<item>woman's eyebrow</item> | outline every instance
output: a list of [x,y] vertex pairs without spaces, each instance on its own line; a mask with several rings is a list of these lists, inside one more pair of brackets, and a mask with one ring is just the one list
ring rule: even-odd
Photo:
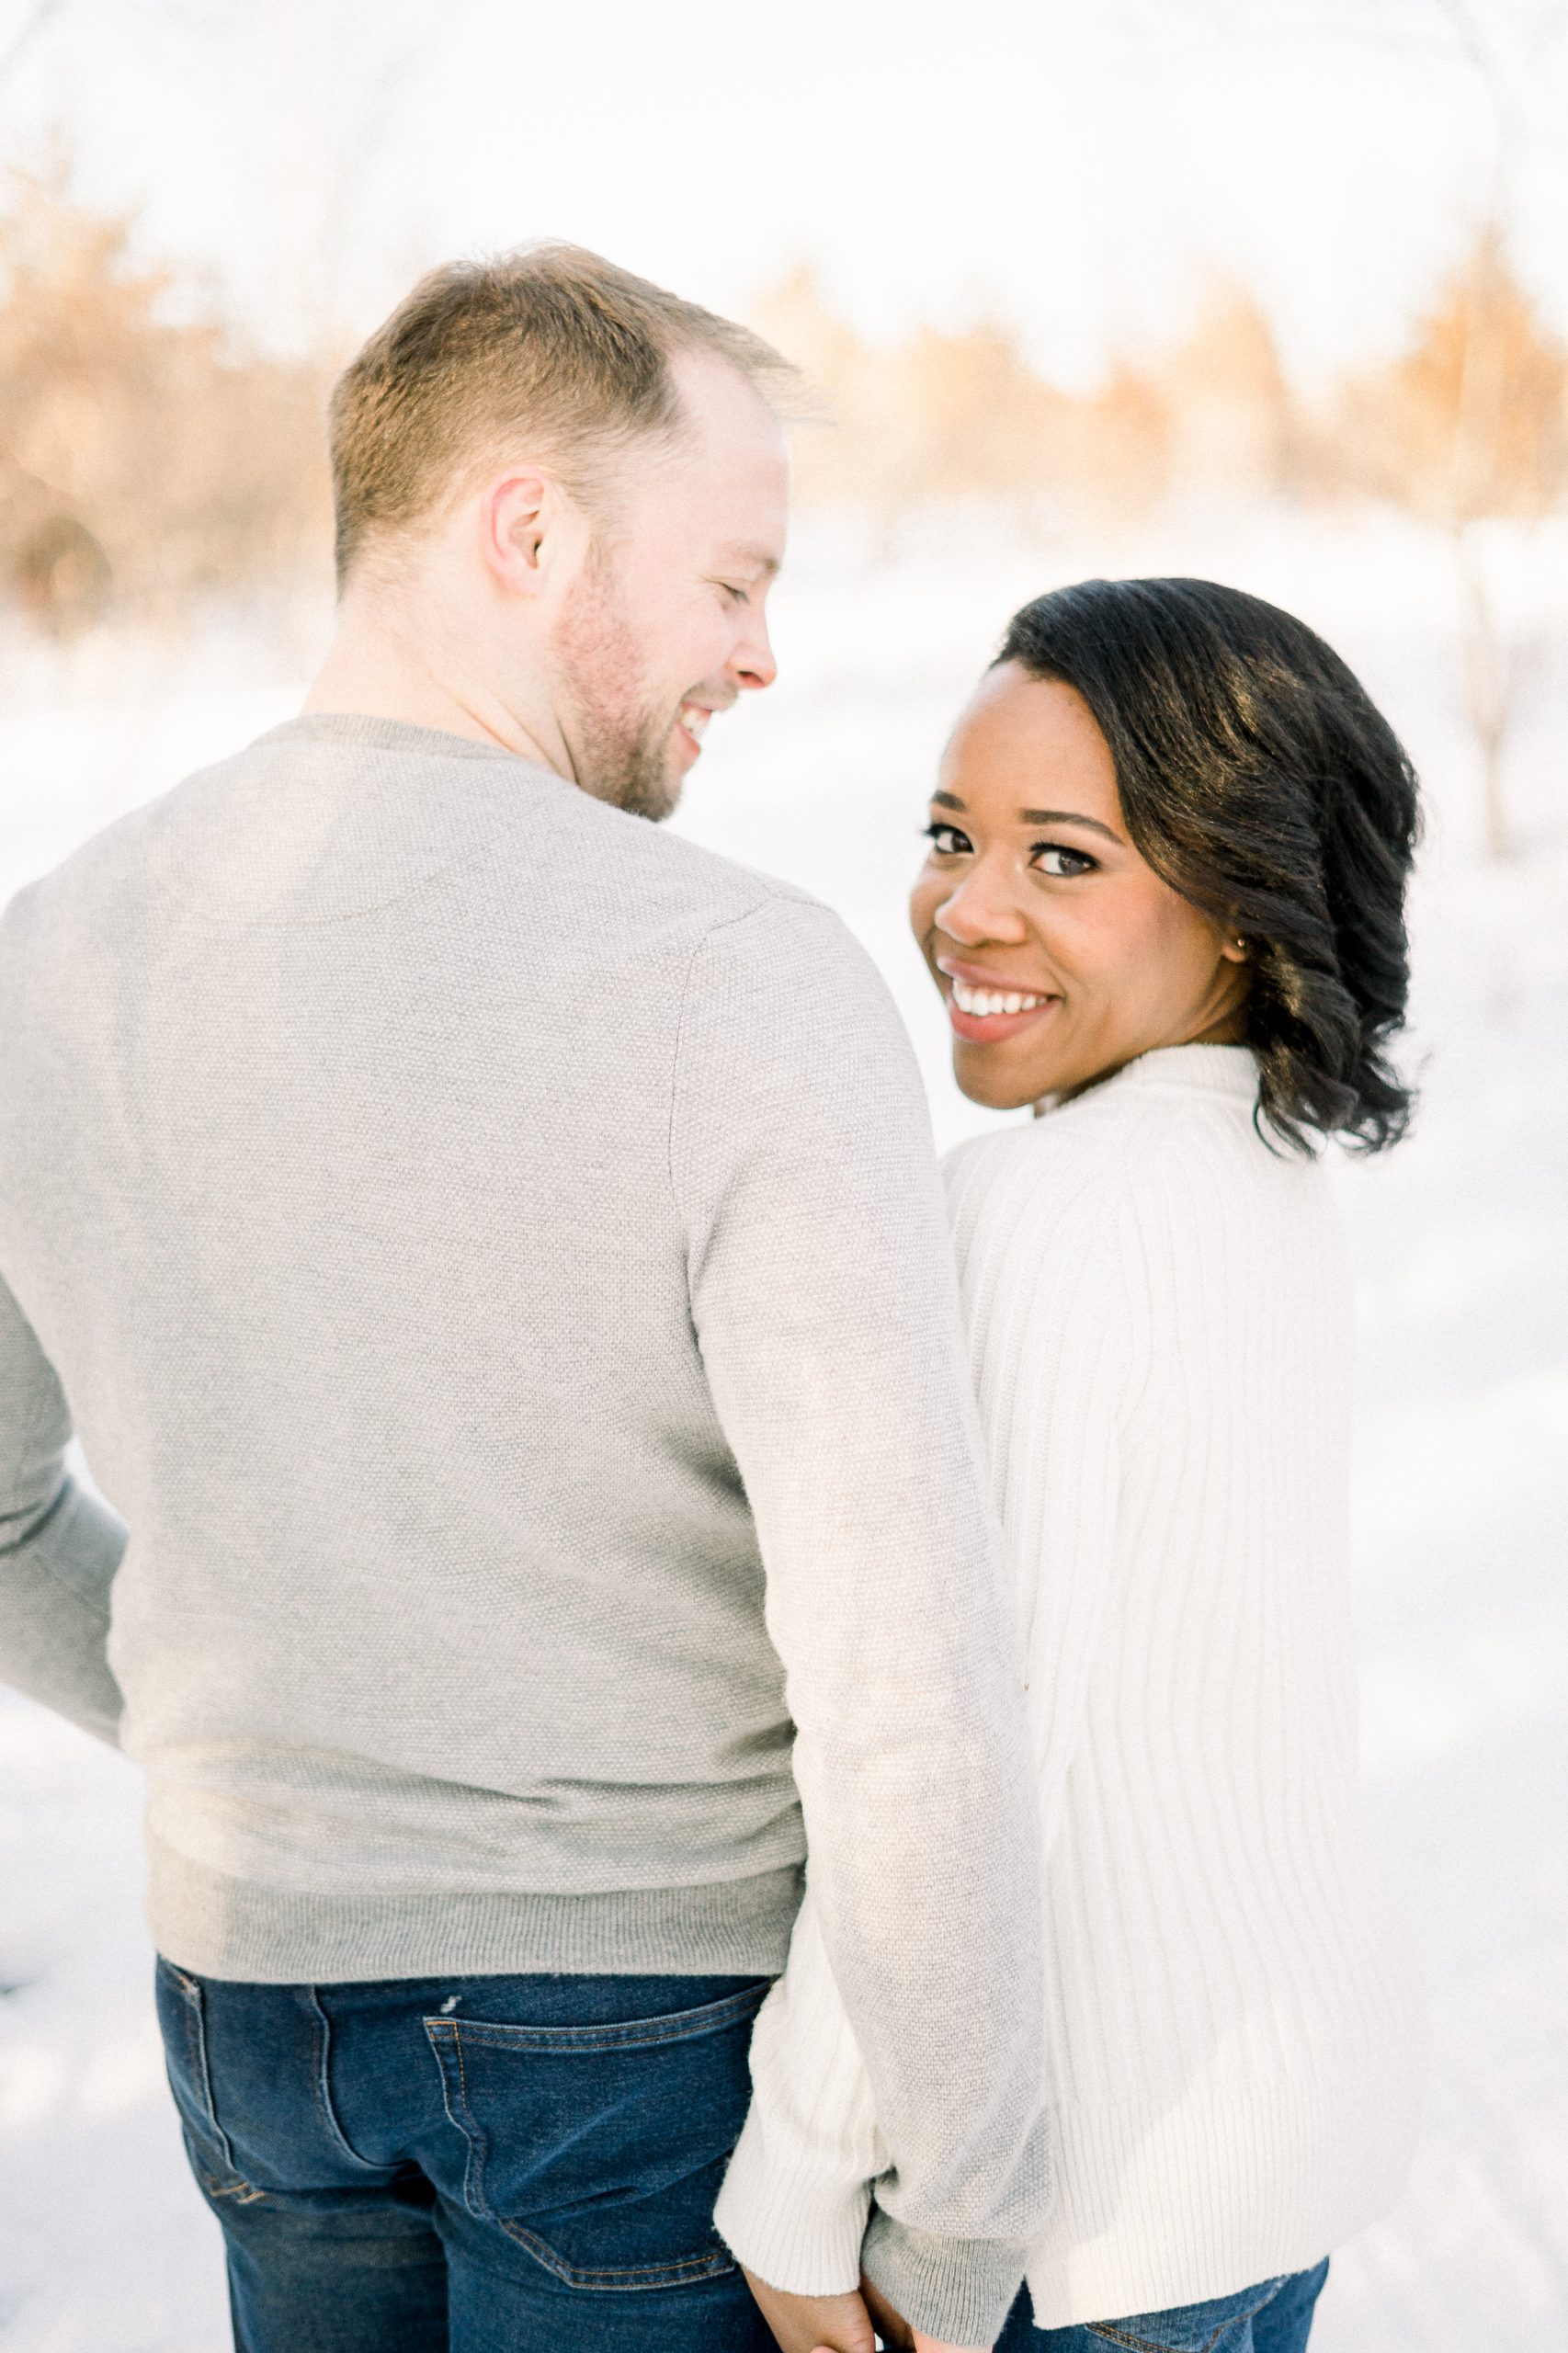
[[1103,823],[1077,813],[1028,809],[1018,811],[1019,821],[1028,824],[1069,824],[1092,831],[1119,845],[1123,839],[1115,830]]
[[[1123,846],[1123,837],[1102,822],[1072,812],[1023,809],[1017,813],[1019,822],[1030,825],[1062,824],[1071,824],[1096,833],[1119,846]],[[966,814],[966,806],[959,797],[939,790],[931,795],[931,804]]]

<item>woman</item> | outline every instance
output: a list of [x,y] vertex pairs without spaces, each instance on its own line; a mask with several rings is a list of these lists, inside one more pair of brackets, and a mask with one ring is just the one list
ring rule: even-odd
[[[1411,1106],[1387,1052],[1405,1012],[1403,896],[1417,824],[1416,781],[1396,739],[1342,662],[1304,626],[1260,600],[1199,581],[1085,582],[1024,608],[946,750],[912,920],[951,1022],[956,1077],[973,1101],[1043,1114],[962,1146],[947,1164],[967,1324],[1024,1632],[1046,1858],[1048,2027],[1059,2196],[1000,2345],[1009,2353],[1092,2353],[1107,2341],[1149,2353],[1299,2353],[1332,2248],[1387,2210],[1407,2166],[1419,2097],[1418,1999],[1359,1824],[1347,1547],[1351,1297],[1322,1139],[1377,1152],[1399,1140]],[[807,1898],[787,1974],[762,2014],[753,2051],[756,2103],[720,2203],[721,2229],[756,2278],[804,2294],[848,2290],[881,2149],[869,2098]]]

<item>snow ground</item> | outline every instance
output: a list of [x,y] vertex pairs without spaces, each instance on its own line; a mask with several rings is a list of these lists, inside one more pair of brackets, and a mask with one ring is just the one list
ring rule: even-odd
[[[940,1023],[902,925],[927,777],[946,724],[1016,601],[1086,570],[1205,572],[1276,597],[1326,631],[1381,697],[1427,776],[1432,819],[1416,901],[1416,1044],[1426,1091],[1419,1131],[1387,1164],[1342,1168],[1361,1298],[1360,1423],[1357,1515],[1369,1798],[1378,1841],[1425,1953],[1434,2011],[1433,2092],[1421,2154],[1395,2214],[1337,2258],[1314,2342],[1323,2353],[1498,2353],[1568,2335],[1568,678],[1538,661],[1515,754],[1519,858],[1488,868],[1476,848],[1473,772],[1455,705],[1451,583],[1441,551],[1392,523],[1357,529],[1265,516],[1179,521],[1110,548],[1001,545],[983,522],[925,526],[873,557],[848,525],[814,529],[779,591],[779,688],[716,729],[679,823],[697,838],[797,879],[839,906],[886,970],[918,1042],[944,1143],[984,1121],[950,1086]],[[139,1788],[131,1768],[18,1699],[0,1704],[0,2353],[219,2353],[228,2342],[216,2233],[187,2180],[162,2079],[140,1904]],[[93,644],[67,657],[0,645],[0,899],[108,817],[289,713],[309,659],[308,634],[236,624],[185,647]],[[1568,536],[1496,552],[1527,639],[1568,638]]]

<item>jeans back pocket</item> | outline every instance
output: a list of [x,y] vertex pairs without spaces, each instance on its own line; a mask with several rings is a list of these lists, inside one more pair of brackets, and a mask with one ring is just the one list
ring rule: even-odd
[[748,2052],[752,2022],[770,1986],[765,1979],[699,2007],[608,2025],[515,2025],[439,2015],[423,2022],[441,2073],[447,2115],[467,2143],[463,2199],[472,2215],[499,2228],[566,2285],[585,2290],[639,2290],[698,2282],[735,2268],[713,2225],[713,2204],[749,2101]]

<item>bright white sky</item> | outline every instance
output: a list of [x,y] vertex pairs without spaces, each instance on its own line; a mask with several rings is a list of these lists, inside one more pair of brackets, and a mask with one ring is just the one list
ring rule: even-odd
[[[1519,262],[1568,330],[1568,0],[53,0],[9,67],[2,61],[39,0],[0,0],[0,142],[23,163],[62,137],[92,194],[142,206],[147,242],[196,258],[244,308],[279,325],[328,310],[368,327],[427,259],[547,234],[570,235],[701,299],[735,307],[801,257],[816,261],[833,295],[869,332],[1002,314],[1055,373],[1082,381],[1114,349],[1180,320],[1206,270],[1235,273],[1257,289],[1296,363],[1313,372],[1391,345],[1488,199],[1500,140]],[[1503,113],[1451,32],[1453,10],[1468,10],[1483,53],[1499,62]]]

